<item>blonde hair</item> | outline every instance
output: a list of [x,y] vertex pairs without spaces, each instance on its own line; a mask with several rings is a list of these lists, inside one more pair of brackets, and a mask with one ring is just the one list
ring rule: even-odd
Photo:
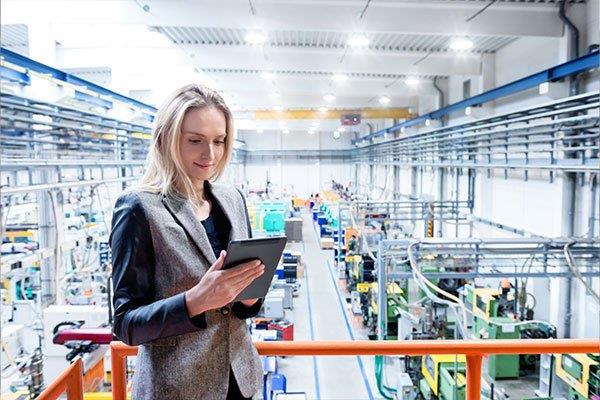
[[179,195],[191,200],[201,201],[200,197],[186,173],[181,158],[179,147],[182,134],[181,130],[184,117],[189,110],[193,109],[214,108],[222,112],[226,120],[226,129],[225,148],[223,156],[215,167],[215,172],[209,179],[214,181],[222,174],[230,158],[233,146],[233,120],[231,112],[220,95],[214,90],[201,85],[189,84],[178,89],[171,94],[160,108],[156,114],[151,147],[148,154],[146,171],[137,186],[141,190],[168,195]]

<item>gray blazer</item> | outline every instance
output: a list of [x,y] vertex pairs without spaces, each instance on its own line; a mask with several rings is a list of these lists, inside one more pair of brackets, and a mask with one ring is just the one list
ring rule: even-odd
[[[230,365],[242,394],[250,398],[262,387],[262,364],[248,331],[245,318],[257,313],[258,309],[248,311],[240,302],[217,310],[210,310],[191,320],[188,316],[183,293],[197,283],[216,259],[204,229],[193,212],[189,201],[180,198],[133,190],[122,193],[116,203],[110,241],[113,257],[114,303],[115,308],[114,331],[118,338],[131,345],[140,345],[133,383],[133,399],[226,399]],[[250,231],[248,216],[244,198],[235,188],[224,185],[205,182],[205,187],[220,204],[231,224],[230,240],[246,239]]]

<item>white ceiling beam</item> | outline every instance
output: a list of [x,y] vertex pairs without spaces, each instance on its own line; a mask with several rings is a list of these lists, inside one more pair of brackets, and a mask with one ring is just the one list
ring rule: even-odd
[[383,51],[373,51],[355,52],[351,50],[344,56],[344,49],[286,48],[275,47],[262,49],[256,46],[222,46],[200,45],[186,45],[181,47],[189,54],[194,54],[195,65],[200,68],[227,69],[236,68],[254,70],[265,70],[265,66],[271,66],[273,70],[361,73],[436,75],[442,76],[457,75],[480,75],[480,56],[469,54],[441,53],[434,53],[418,63],[426,54],[416,53],[398,53]]
[[[433,3],[424,1],[418,2],[372,2],[362,19],[357,18],[364,7],[364,1],[264,1],[254,0],[256,15],[250,13],[248,2],[244,0],[213,0],[195,1],[145,0],[138,1],[94,0],[87,1],[3,0],[2,24],[26,23],[35,18],[56,23],[135,24],[173,26],[196,26],[274,30],[319,30],[345,32],[364,31],[424,34],[524,36],[543,36],[558,37],[563,35],[563,25],[559,19],[556,4],[512,4],[496,3],[471,21],[465,21],[486,4],[479,2],[460,3],[450,2]],[[146,13],[139,4],[147,4],[150,8]],[[575,4],[570,7],[585,7],[585,4]]]

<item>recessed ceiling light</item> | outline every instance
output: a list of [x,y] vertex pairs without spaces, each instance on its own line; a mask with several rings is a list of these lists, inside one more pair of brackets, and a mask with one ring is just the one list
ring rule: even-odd
[[345,127],[341,126],[343,127],[339,127],[338,130],[341,132],[345,132],[346,131]]
[[273,93],[271,93],[270,96],[272,99],[277,99],[281,97],[280,93],[276,92]]
[[472,48],[474,44],[470,39],[464,38],[454,38],[450,43],[450,48],[453,50],[467,50]]
[[265,35],[259,32],[249,32],[244,36],[244,40],[249,43],[252,44],[261,44],[267,41],[265,40],[267,39]]
[[335,100],[337,98],[332,94],[327,94],[323,96],[323,100],[330,102]]
[[381,96],[379,99],[379,103],[382,104],[387,104],[392,100],[388,97],[386,96]]
[[288,129],[284,129],[281,131],[285,134],[289,134],[290,131]]
[[268,80],[270,80],[274,78],[274,74],[270,72],[264,72],[260,74],[261,78]]
[[273,110],[277,111],[280,112],[278,111],[283,111],[283,107],[281,105],[277,105],[273,107]]
[[337,82],[342,82],[348,80],[348,76],[346,74],[338,73],[337,73],[332,76],[332,79]]
[[409,77],[405,79],[405,83],[412,86],[419,84],[420,80],[418,78],[414,77]]
[[428,126],[429,126],[431,122],[430,119],[426,119],[425,121],[425,125]]
[[333,138],[337,140],[338,139],[339,139],[341,135],[339,131],[337,131],[337,130],[333,132]]
[[320,107],[319,106],[318,111],[323,113],[328,111],[328,108],[326,107]]
[[364,47],[368,46],[370,42],[368,38],[365,35],[361,34],[353,34],[349,39],[347,43],[349,46],[354,47]]

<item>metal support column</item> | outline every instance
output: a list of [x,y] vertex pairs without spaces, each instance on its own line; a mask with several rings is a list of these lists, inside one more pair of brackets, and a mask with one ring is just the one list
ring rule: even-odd
[[378,250],[376,262],[377,264],[377,276],[378,292],[377,296],[378,298],[377,302],[378,314],[378,327],[377,332],[378,340],[384,340],[387,335],[387,312],[386,289],[386,280],[387,280],[384,261],[383,240],[380,240],[378,246]]

